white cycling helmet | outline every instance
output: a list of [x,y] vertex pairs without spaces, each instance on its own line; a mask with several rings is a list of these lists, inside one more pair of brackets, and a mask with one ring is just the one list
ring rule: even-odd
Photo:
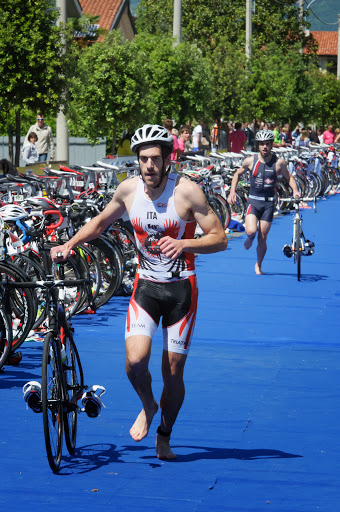
[[140,147],[144,145],[148,145],[153,143],[158,144],[165,147],[172,152],[173,146],[173,139],[171,134],[169,134],[168,130],[161,126],[157,125],[146,124],[142,127],[137,129],[131,139],[131,150],[138,154]]
[[4,221],[13,221],[26,218],[29,217],[29,216],[25,209],[18,205],[10,204],[9,204],[0,208],[0,214]]
[[255,140],[258,142],[273,142],[274,140],[274,133],[270,130],[260,130],[256,133]]

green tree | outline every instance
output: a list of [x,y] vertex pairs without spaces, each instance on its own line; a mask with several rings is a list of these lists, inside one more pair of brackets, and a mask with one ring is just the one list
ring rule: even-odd
[[[243,49],[245,42],[246,0],[182,0],[182,29],[183,39],[196,44],[205,52],[210,53],[223,39]],[[253,14],[252,24],[254,45],[259,48],[273,41],[282,48],[289,48],[298,41],[305,47],[312,47],[313,37],[305,35],[300,24],[297,4],[296,0],[286,0],[278,2],[270,0],[262,0],[256,3],[256,8]],[[173,17],[173,0],[141,0],[136,12],[137,16],[136,25],[138,30],[144,33],[172,35]],[[308,22],[304,24],[308,29]]]
[[243,97],[240,103],[240,111],[243,117],[250,119],[256,118],[269,121],[286,122],[294,124],[300,121],[307,122],[311,119],[313,108],[312,98],[315,91],[312,78],[312,74],[317,68],[313,61],[308,60],[298,51],[298,47],[291,49],[284,56],[274,42],[270,43],[267,47],[254,53],[248,64],[249,73]]
[[74,77],[69,87],[67,106],[67,114],[70,120],[70,131],[87,137],[94,144],[99,137],[111,136],[111,152],[115,151],[117,129],[122,130],[135,125],[145,118],[148,108],[148,83],[147,78],[131,43],[124,41],[119,32],[111,32],[105,40],[83,49],[79,54]]
[[[63,60],[61,32],[56,25],[58,13],[55,9],[55,2],[51,0],[1,0],[0,5],[0,72],[1,76],[0,87],[0,110],[3,116],[3,125],[11,136],[16,133],[16,147],[15,164],[19,165],[20,145],[20,121],[22,110],[29,109],[56,112],[59,104],[64,85],[63,74]],[[10,159],[14,158],[10,151]]]
[[312,95],[311,104],[312,113],[309,121],[313,122],[323,129],[329,124],[332,124],[338,127],[340,126],[340,81],[336,79],[334,74],[316,69],[312,75],[311,78],[314,90]]
[[202,52],[196,45],[185,42],[173,47],[172,38],[142,34],[135,38],[132,44],[138,57],[140,63],[144,70],[148,86],[149,108],[147,120],[160,123],[165,116],[176,120],[177,125],[182,124],[195,117],[209,115],[211,99],[213,92],[213,82],[211,72],[211,66],[209,60],[203,57]]
[[240,114],[240,105],[245,91],[247,79],[247,74],[245,53],[241,50],[237,49],[226,39],[222,38],[212,53],[212,59],[213,63],[212,70],[213,85],[210,98],[211,108],[213,120],[218,120],[222,117],[229,119],[236,119]]

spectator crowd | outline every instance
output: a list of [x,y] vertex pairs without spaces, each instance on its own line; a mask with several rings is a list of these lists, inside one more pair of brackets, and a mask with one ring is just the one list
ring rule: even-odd
[[[274,134],[274,147],[278,147],[293,146],[298,148],[309,147],[310,143],[323,143],[327,144],[340,143],[340,128],[334,129],[333,125],[329,125],[326,130],[314,129],[310,126],[304,127],[303,123],[299,123],[293,130],[289,123],[281,125],[277,123],[262,122],[245,122],[245,123],[220,120],[210,128],[204,119],[202,119],[192,125],[191,121],[177,129],[171,119],[164,119],[162,124],[169,132],[173,136],[174,144],[173,160],[177,160],[181,155],[199,152],[210,151],[227,151],[237,153],[241,153],[242,150],[247,151],[255,151],[255,133],[260,130],[267,129],[272,130]],[[118,154],[122,154],[120,144]],[[132,154],[128,152],[125,154]]]

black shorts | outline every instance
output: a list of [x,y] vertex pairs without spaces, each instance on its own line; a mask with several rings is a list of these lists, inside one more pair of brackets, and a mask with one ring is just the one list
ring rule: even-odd
[[196,317],[198,293],[195,275],[177,281],[167,282],[157,282],[141,278],[137,275],[134,291],[130,301],[126,322],[125,337],[143,335],[152,338],[156,331],[162,316],[163,340],[163,349],[173,352],[187,353],[190,345]]
[[274,201],[267,201],[251,199],[248,199],[247,215],[251,214],[256,216],[256,219],[266,221],[270,223],[272,222],[275,210],[275,206]]

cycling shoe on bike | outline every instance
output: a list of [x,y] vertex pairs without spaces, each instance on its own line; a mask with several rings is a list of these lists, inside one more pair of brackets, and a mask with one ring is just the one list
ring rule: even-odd
[[[101,400],[100,396],[106,392],[106,390],[103,386],[95,385],[90,387],[89,387],[83,395],[81,401],[84,408],[85,409],[81,409],[86,412],[89,417],[96,417],[100,414],[102,405],[105,409],[105,407]],[[96,391],[101,390],[101,391],[97,396]]]
[[15,366],[16,366],[21,362],[22,358],[22,353],[20,352],[14,352],[16,353],[11,352],[6,362],[6,365]]
[[23,387],[24,399],[28,406],[36,413],[42,412],[41,397],[41,384],[36,381],[28,381]]

